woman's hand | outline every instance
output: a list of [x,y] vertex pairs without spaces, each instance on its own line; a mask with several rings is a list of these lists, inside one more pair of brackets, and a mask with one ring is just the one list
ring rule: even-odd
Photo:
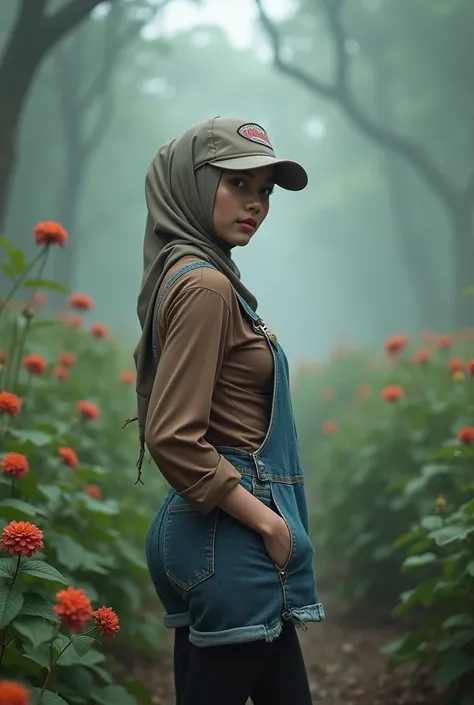
[[291,535],[288,526],[281,516],[275,513],[275,519],[270,528],[263,536],[267,552],[275,564],[281,569],[285,567],[291,555],[292,543]]

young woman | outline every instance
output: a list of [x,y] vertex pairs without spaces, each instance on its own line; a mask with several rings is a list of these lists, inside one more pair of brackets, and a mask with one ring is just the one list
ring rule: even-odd
[[165,610],[164,625],[175,630],[174,667],[177,705],[244,705],[250,697],[255,705],[310,705],[311,699],[305,668],[295,627],[322,620],[324,615],[316,590],[303,477],[289,390],[288,362],[279,343],[260,317],[254,296],[243,284],[230,252],[235,246],[247,246],[268,214],[270,197],[275,184],[295,192],[307,186],[307,172],[296,162],[277,159],[264,128],[243,119],[218,117],[197,125],[159,149],[146,177],[148,215],[144,246],[144,274],[137,307],[143,334],[135,353],[142,459],[145,445],[171,488],[152,523],[147,540],[147,557],[151,577]]

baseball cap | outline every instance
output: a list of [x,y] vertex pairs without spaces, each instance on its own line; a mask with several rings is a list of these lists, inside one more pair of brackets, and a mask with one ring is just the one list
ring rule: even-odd
[[208,121],[206,130],[200,133],[204,138],[197,140],[195,158],[195,169],[207,163],[222,169],[241,171],[249,170],[271,165],[275,167],[275,183],[286,190],[297,191],[304,189],[308,182],[308,177],[304,168],[296,161],[276,158],[271,142],[264,128],[258,124],[244,119],[218,116]]

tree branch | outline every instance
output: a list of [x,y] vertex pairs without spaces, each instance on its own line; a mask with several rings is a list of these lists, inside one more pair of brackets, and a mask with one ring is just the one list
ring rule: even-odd
[[270,41],[274,54],[274,64],[280,72],[290,77],[316,94],[326,98],[343,109],[346,114],[361,131],[373,141],[388,148],[406,160],[431,187],[451,211],[458,205],[459,195],[451,183],[438,168],[421,146],[380,125],[364,112],[356,103],[347,83],[348,61],[346,57],[346,37],[343,28],[340,13],[343,4],[343,0],[319,0],[320,4],[325,12],[327,23],[334,41],[336,57],[336,79],[334,83],[328,84],[313,76],[302,68],[283,59],[281,37],[276,27],[263,9],[262,0],[255,0],[262,25]]
[[[55,13],[47,18],[47,22],[44,34],[44,41],[46,41],[48,48],[55,43],[85,19],[103,0],[70,0],[70,2]],[[35,0],[24,0],[24,2],[35,2]],[[117,0],[110,0],[114,4]]]

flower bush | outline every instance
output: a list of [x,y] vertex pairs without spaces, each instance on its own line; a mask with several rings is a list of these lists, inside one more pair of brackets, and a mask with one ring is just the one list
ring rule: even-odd
[[448,705],[468,705],[474,701],[474,597],[474,332],[465,328],[456,335],[424,333],[418,347],[405,336],[394,336],[386,342],[381,359],[374,359],[360,351],[339,354],[323,367],[305,364],[294,372],[294,402],[310,496],[313,534],[322,582],[329,582],[332,590],[339,588],[358,615],[378,613],[399,618],[409,615],[412,630],[402,639],[386,647],[393,667],[406,662],[433,675],[438,690],[445,691]]
[[[162,633],[157,612],[157,599],[151,587],[144,554],[145,537],[152,518],[167,488],[155,469],[144,475],[146,486],[136,485],[137,430],[123,427],[125,418],[134,415],[133,374],[122,364],[123,353],[105,324],[84,325],[94,306],[92,298],[83,293],[72,295],[63,287],[42,277],[51,247],[67,245],[68,235],[61,225],[47,221],[33,229],[39,252],[31,263],[4,238],[0,239],[3,257],[0,267],[11,278],[11,289],[0,305],[0,585],[0,705],[59,705],[63,703],[99,703],[103,705],[130,705],[151,700],[143,685],[131,679],[114,683],[116,658],[126,661],[131,651],[158,651]],[[48,289],[65,295],[65,312],[46,315],[46,296],[37,296]]]

